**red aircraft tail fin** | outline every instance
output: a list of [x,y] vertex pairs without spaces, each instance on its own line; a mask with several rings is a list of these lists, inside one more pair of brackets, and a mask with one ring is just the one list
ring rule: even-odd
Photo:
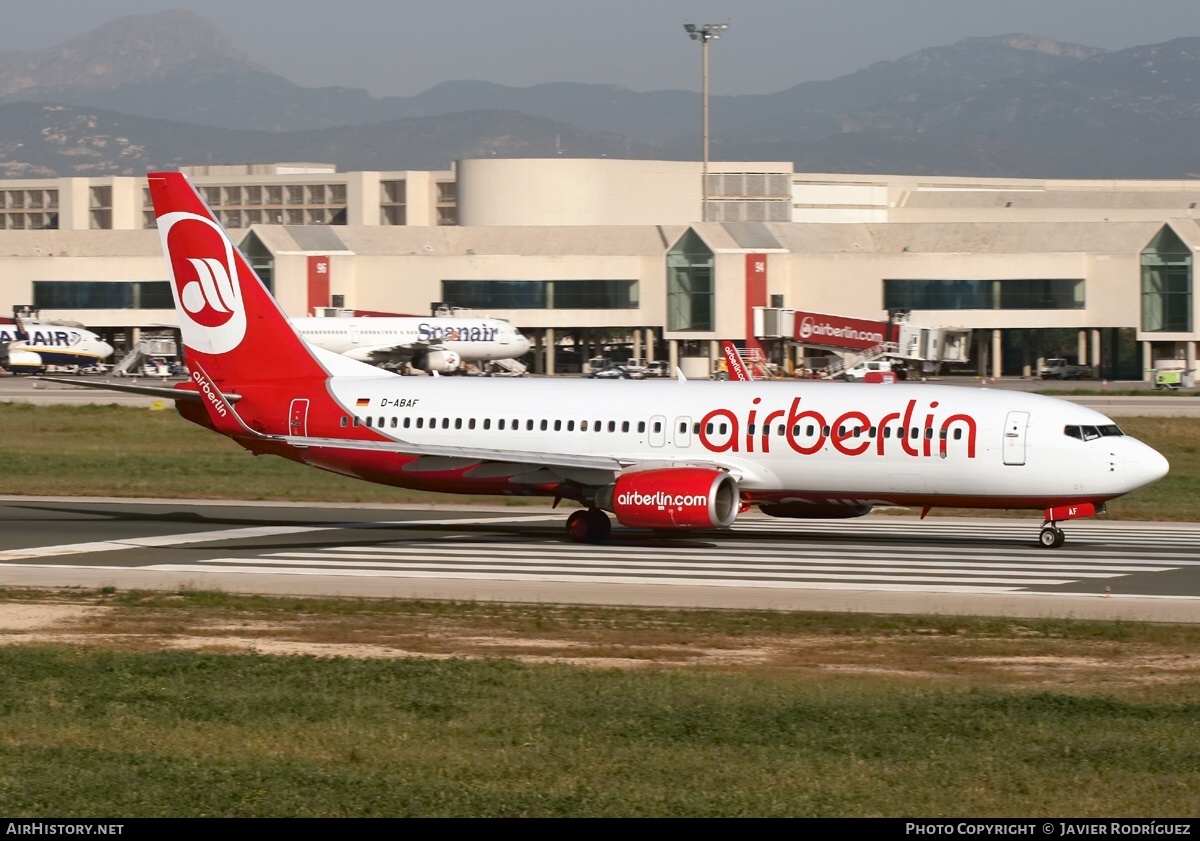
[[182,173],[149,173],[148,183],[169,272],[187,360],[196,360],[215,381],[227,389],[239,383],[269,379],[327,378],[328,374],[305,343],[194,188]]
[[722,341],[722,348],[730,380],[745,381],[753,381],[753,376],[739,354],[735,345],[730,341]]

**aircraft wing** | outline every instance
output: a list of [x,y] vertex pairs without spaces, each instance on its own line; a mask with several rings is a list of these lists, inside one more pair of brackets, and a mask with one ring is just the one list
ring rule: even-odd
[[[34,376],[29,379],[45,381],[81,387],[135,394],[166,399],[190,401],[199,403],[201,399],[199,392],[194,390],[159,386],[151,386],[86,380],[82,378],[64,378],[41,376]],[[229,393],[223,396],[231,403],[236,403],[241,399],[241,395]]]
[[547,481],[555,477],[589,485],[603,485],[612,481],[615,475],[631,468],[702,466],[728,471],[741,480],[740,471],[718,462],[691,457],[642,459],[599,455],[519,451],[450,445],[418,444],[400,440],[378,441],[365,441],[349,439],[291,436],[263,436],[253,433],[257,437],[283,442],[298,448],[330,448],[393,453],[420,456],[417,462],[403,468],[409,472],[440,471],[474,464],[481,475],[521,474],[543,469]]
[[438,341],[427,342],[423,341],[408,342],[356,347],[346,353],[352,358],[367,361],[373,364],[385,363],[393,363],[397,364],[411,361],[414,356],[424,352],[446,350],[445,345]]

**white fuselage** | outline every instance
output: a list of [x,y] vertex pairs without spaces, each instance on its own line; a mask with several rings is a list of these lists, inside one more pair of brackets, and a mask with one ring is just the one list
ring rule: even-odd
[[1167,461],[1152,448],[1120,432],[1110,419],[1088,408],[1054,398],[1015,392],[934,385],[754,382],[747,383],[562,380],[463,383],[332,377],[330,390],[352,420],[396,441],[542,453],[602,454],[640,465],[717,464],[735,474],[744,493],[784,500],[858,503],[862,502],[1038,508],[1064,500],[1105,500],[1133,490],[1166,475]]
[[350,318],[322,317],[318,318],[291,318],[292,324],[308,344],[366,362],[374,362],[419,354],[424,350],[432,348],[457,354],[463,362],[472,362],[518,358],[530,350],[529,340],[509,323],[500,319],[453,317],[358,317]]
[[0,346],[4,351],[7,367],[37,369],[50,365],[92,367],[108,358],[113,352],[112,346],[90,331],[75,327],[31,322],[23,322],[21,331],[16,324],[0,324]]

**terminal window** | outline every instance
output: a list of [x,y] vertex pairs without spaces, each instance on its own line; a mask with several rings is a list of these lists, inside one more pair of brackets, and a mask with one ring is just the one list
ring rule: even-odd
[[1080,279],[884,279],[884,309],[935,310],[1065,310],[1085,308],[1085,281]]

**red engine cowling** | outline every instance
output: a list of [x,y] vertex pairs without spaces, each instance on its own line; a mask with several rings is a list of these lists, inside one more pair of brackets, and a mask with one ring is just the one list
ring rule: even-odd
[[706,529],[731,527],[739,512],[739,493],[736,480],[727,473],[712,468],[692,467],[676,467],[642,471],[624,474],[597,496],[597,506],[613,512],[622,525],[633,528],[662,529]]

